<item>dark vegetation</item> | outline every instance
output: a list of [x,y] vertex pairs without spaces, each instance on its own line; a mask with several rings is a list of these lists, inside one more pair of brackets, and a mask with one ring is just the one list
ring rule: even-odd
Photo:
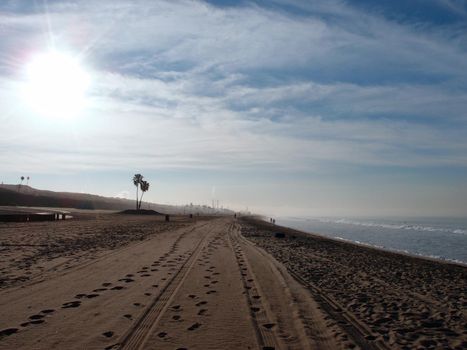
[[132,201],[126,199],[110,198],[87,194],[54,192],[37,190],[23,185],[20,193],[17,189],[17,186],[10,186],[4,185],[0,187],[0,206],[19,206],[68,208],[85,209],[97,209],[120,210],[125,209],[132,205]]

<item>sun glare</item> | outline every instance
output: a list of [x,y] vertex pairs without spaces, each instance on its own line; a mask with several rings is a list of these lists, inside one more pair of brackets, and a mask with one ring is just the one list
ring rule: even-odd
[[66,54],[57,52],[49,52],[49,53],[38,55],[30,62],[27,69],[26,100],[32,109],[43,116],[55,118],[70,118],[76,116],[81,109],[85,106],[86,98],[86,91],[90,82],[90,78],[88,74],[80,65],[79,61],[72,57]]

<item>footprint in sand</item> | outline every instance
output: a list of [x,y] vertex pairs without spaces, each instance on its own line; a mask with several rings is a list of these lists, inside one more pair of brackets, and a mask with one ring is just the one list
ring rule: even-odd
[[1,330],[0,331],[0,339],[4,337],[9,336],[13,334],[18,332],[18,328],[9,328]]
[[200,315],[205,315],[205,313],[209,310],[205,309],[200,309],[202,310],[199,310],[197,314]]
[[79,299],[86,297],[88,295],[84,294],[80,293],[82,294],[78,294],[74,296],[76,297],[74,298]]
[[258,295],[256,295],[252,297],[255,299],[259,299],[262,297]]
[[144,293],[145,296],[150,296],[153,294],[149,293]]
[[46,314],[51,314],[55,312],[55,310],[53,309],[44,309],[46,310],[42,310],[41,313]]
[[37,315],[33,315],[28,318],[31,320],[38,320],[43,318],[46,316],[39,314],[35,314]]
[[100,292],[105,291],[108,289],[106,288],[99,288],[94,290],[92,291],[94,292]]
[[276,325],[273,323],[265,323],[267,324],[263,324],[263,327],[267,329],[271,329]]
[[172,318],[172,319],[177,321],[180,320],[181,320],[181,316],[179,315],[174,315]]
[[154,288],[158,288],[158,286],[159,285],[155,284],[151,286]]
[[138,307],[141,306],[142,306],[142,304],[137,302],[133,303],[133,305]]
[[122,316],[130,320],[132,319],[132,315],[130,314],[126,314]]
[[200,306],[208,304],[207,303],[207,301],[200,301],[202,302],[198,302],[197,304],[194,304],[199,307]]
[[197,329],[202,325],[199,323],[194,323],[194,324],[190,326],[187,330],[192,331]]
[[106,283],[102,283],[102,286],[107,287],[112,285],[112,283],[108,282],[104,282]]
[[40,319],[36,320],[35,320],[28,322],[31,324],[35,324],[33,325],[40,324],[41,324],[45,322],[44,320]]
[[256,312],[260,311],[260,308],[256,307],[251,307],[251,311]]
[[196,298],[196,295],[191,294],[189,295],[187,296],[192,299]]
[[175,305],[171,307],[173,310],[181,310],[181,306],[179,305]]
[[121,290],[126,288],[123,286],[116,286],[110,289],[113,290]]
[[99,296],[99,294],[95,293],[91,294],[90,294],[85,297],[89,299],[95,298]]
[[158,332],[158,337],[163,338],[168,334],[165,332],[160,332],[159,334]]
[[102,335],[108,338],[112,337],[114,334],[114,332],[112,331],[109,331],[102,333]]
[[210,290],[207,292],[205,293],[209,295],[210,294],[214,294],[218,292],[215,290]]
[[62,303],[62,307],[63,309],[70,308],[76,308],[80,306],[81,304],[81,302],[79,301],[74,301],[70,302],[67,302],[63,304]]
[[121,279],[118,280],[122,282],[129,283],[134,282],[134,279],[130,278],[123,278]]

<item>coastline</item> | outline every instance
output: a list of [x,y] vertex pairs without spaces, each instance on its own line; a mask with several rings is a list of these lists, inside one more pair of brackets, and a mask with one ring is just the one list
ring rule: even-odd
[[353,245],[364,248],[374,249],[383,253],[391,253],[417,259],[427,260],[439,263],[457,265],[467,268],[467,262],[458,260],[432,256],[415,253],[404,250],[400,250],[378,245],[336,236],[334,237],[326,234],[304,230],[278,224],[273,225],[266,221],[267,220],[258,216],[256,217],[252,217],[260,226],[263,222],[268,228],[275,227],[278,231],[291,232],[296,235],[302,235],[331,240],[332,241],[347,243]]
[[[322,299],[323,308],[328,308],[332,318],[338,317],[332,310],[340,310],[339,314],[346,315],[347,322],[353,320],[368,330],[359,335],[362,342],[368,339],[379,341],[390,348],[443,348],[462,349],[467,345],[466,310],[467,302],[465,291],[467,287],[467,268],[459,264],[406,254],[402,254],[308,233],[250,218],[244,218],[245,225],[242,234],[280,262],[306,286],[315,299]],[[278,238],[275,233],[283,233]],[[368,345],[360,344],[363,348]]]

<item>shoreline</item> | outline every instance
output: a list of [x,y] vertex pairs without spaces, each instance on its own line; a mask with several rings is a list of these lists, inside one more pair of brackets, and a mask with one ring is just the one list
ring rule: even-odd
[[[315,300],[319,301],[330,317],[350,324],[347,334],[354,332],[354,339],[362,349],[371,348],[371,344],[378,342],[392,349],[444,348],[449,349],[464,349],[467,345],[467,297],[465,291],[467,287],[467,268],[463,265],[389,251],[334,239],[260,221],[256,218],[243,218],[245,226],[242,230],[242,235],[285,266],[291,275],[307,288]],[[364,343],[366,338],[372,340],[370,345]]]
[[333,241],[351,244],[360,247],[364,248],[373,249],[385,253],[390,253],[416,259],[428,260],[433,262],[451,265],[455,265],[467,268],[467,262],[462,261],[458,260],[439,257],[425,255],[414,253],[408,251],[389,248],[372,244],[371,243],[359,242],[350,239],[339,237],[334,237],[324,234],[316,232],[311,232],[277,224],[272,224],[266,221],[262,218],[258,216],[251,216],[253,219],[270,226],[272,228],[279,228],[279,230],[285,230],[292,231],[299,234],[307,235],[318,238],[327,239]]

